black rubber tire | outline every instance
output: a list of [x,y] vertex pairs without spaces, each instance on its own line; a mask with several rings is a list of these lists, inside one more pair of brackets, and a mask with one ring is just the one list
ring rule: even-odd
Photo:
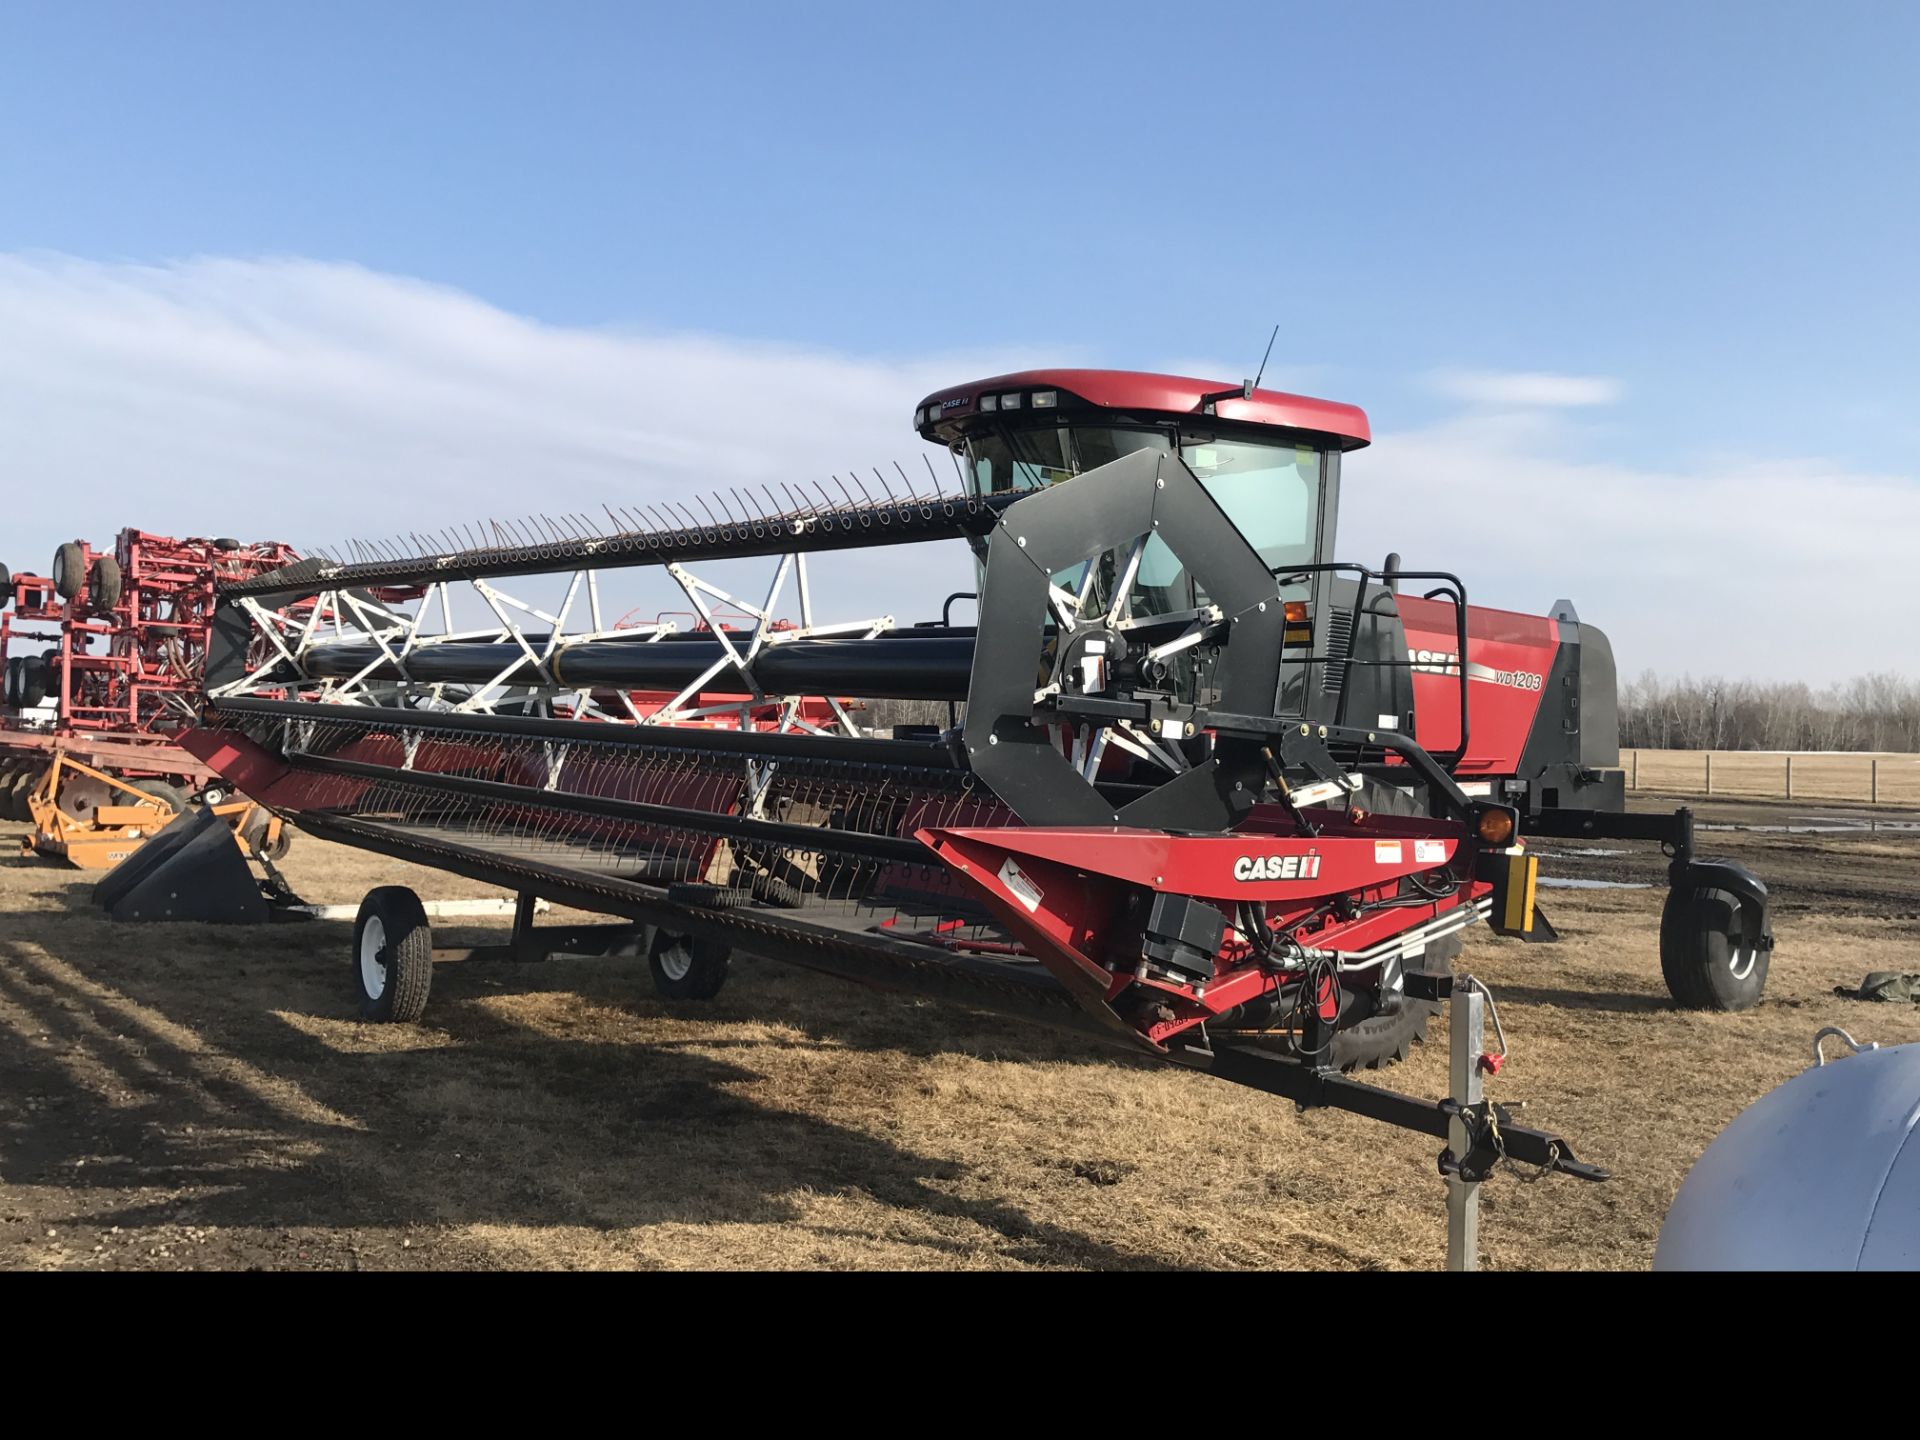
[[667,897],[670,901],[717,910],[737,909],[751,898],[747,892],[733,887],[697,882],[676,882],[667,886]]
[[29,817],[24,804],[25,789],[21,788],[22,778],[31,773],[23,770],[9,770],[0,773],[0,817],[8,821],[26,821]]
[[212,540],[212,547],[218,551],[227,552],[235,551],[241,548],[241,542],[235,539],[224,537]]
[[24,657],[11,657],[5,662],[4,691],[0,696],[0,703],[11,709],[17,708],[17,700],[20,668]]
[[176,816],[188,808],[187,797],[179,788],[163,780],[155,779],[132,781],[133,788],[167,804]]
[[6,565],[0,563],[0,610],[4,610],[13,598],[12,581],[12,573]]
[[86,581],[84,554],[79,544],[70,542],[57,547],[51,570],[51,576],[57,593],[65,600],[71,600],[79,594]]
[[749,892],[752,898],[759,903],[779,908],[798,908],[804,904],[805,896],[796,886],[765,874],[755,876],[750,883]]
[[[1439,1002],[1405,999],[1394,1015],[1373,1016],[1335,1034],[1329,1047],[1328,1060],[1345,1073],[1359,1069],[1378,1070],[1407,1059],[1414,1044],[1424,1043],[1431,1018],[1442,1010]],[[1454,935],[1429,943],[1423,956],[1412,958],[1406,969],[1428,974],[1447,974],[1464,947],[1462,936]]]
[[1764,948],[1748,955],[1738,943],[1740,900],[1730,892],[1713,887],[1697,886],[1671,889],[1662,914],[1660,948],[1662,973],[1673,1000],[1683,1008],[1733,1013],[1750,1008],[1762,998],[1772,953]]
[[648,962],[655,989],[661,998],[669,1000],[710,1000],[724,987],[730,968],[731,949],[719,942],[656,930],[649,945]]
[[16,706],[23,711],[39,706],[46,698],[48,691],[49,668],[45,660],[38,656],[21,657],[16,688]]
[[18,772],[13,785],[13,808],[17,818],[24,822],[31,822],[33,817],[28,798],[31,792],[36,789],[46,773],[46,767],[30,765]]
[[[354,928],[351,965],[363,1019],[378,1023],[414,1023],[424,1014],[431,988],[433,966],[431,929],[422,904],[413,890],[398,885],[374,888],[363,898]],[[381,971],[377,995],[368,981],[367,969]],[[380,936],[367,936],[372,922],[379,922]]]
[[116,559],[109,555],[100,555],[95,560],[90,578],[89,594],[90,602],[95,610],[103,612],[112,610],[121,598],[123,586],[123,579],[121,569]]
[[232,796],[223,784],[216,782],[203,788],[194,798],[195,803],[203,806],[212,807],[226,803]]
[[[249,852],[276,863],[286,856],[292,845],[292,829],[283,822],[277,832],[273,832],[273,814],[263,807],[255,807],[244,816],[240,834]],[[267,837],[270,832],[274,835],[270,841]]]
[[249,855],[260,851],[265,836],[269,828],[271,817],[266,810],[256,809],[243,814],[237,833]]

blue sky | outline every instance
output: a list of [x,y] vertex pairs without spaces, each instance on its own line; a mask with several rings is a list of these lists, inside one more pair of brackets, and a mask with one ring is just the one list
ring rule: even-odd
[[[1902,3],[1119,5],[352,4],[16,4],[0,8],[0,253],[13,258],[16,302],[165,313],[186,335],[271,321],[286,345],[369,347],[395,364],[445,365],[381,331],[411,309],[372,298],[377,285],[426,286],[512,317],[533,338],[613,336],[791,362],[795,395],[826,377],[882,391],[899,438],[848,463],[910,455],[904,382],[1003,357],[1244,372],[1279,321],[1273,371],[1285,384],[1365,405],[1382,442],[1354,466],[1353,505],[1372,464],[1396,516],[1413,497],[1465,572],[1510,561],[1503,507],[1526,501],[1530,465],[1551,484],[1556,525],[1529,531],[1530,547],[1581,536],[1583,511],[1665,496],[1700,513],[1681,528],[1689,544],[1714,544],[1713,507],[1734,506],[1729,541],[1771,523],[1756,559],[1791,564],[1803,512],[1851,496],[1856,523],[1920,487],[1918,284],[1920,7]],[[1673,670],[1828,674],[1898,663],[1872,631],[1801,666],[1757,643],[1715,652],[1710,624],[1678,633],[1579,543],[1576,566],[1527,559],[1508,603],[1538,609],[1554,586],[1616,606],[1648,662]],[[84,375],[121,375],[114,354],[74,347],[74,373],[7,425],[11,454],[108,486],[109,453],[27,429],[85,408]],[[1690,579],[1677,552],[1653,572],[1721,623],[1745,613],[1727,573]],[[1484,446],[1512,473],[1480,490],[1471,457]],[[1419,552],[1373,515],[1348,531]],[[246,460],[271,476],[273,435],[261,432]],[[367,319],[346,338],[326,327],[362,301]],[[93,403],[132,414],[140,396],[101,390]],[[354,463],[352,422],[335,417],[342,465]],[[1556,392],[1511,383],[1542,374],[1581,382]],[[706,434],[682,413],[677,444]]]

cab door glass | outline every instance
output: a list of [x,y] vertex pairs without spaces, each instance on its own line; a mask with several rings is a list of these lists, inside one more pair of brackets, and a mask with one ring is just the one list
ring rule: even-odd
[[1321,467],[1321,454],[1313,448],[1216,439],[1182,444],[1182,458],[1271,570],[1309,564],[1316,560]]

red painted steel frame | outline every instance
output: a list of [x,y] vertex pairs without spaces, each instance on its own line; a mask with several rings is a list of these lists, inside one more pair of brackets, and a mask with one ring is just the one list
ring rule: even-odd
[[[1466,880],[1440,898],[1403,903],[1402,881],[1433,871],[1472,874],[1476,846],[1460,825],[1426,818],[1375,816],[1355,821],[1336,811],[1309,811],[1319,834],[1277,833],[1279,807],[1261,806],[1241,829],[1224,835],[1187,836],[1120,827],[930,828],[916,834],[1059,981],[1091,1008],[1104,1009],[1132,984],[1159,990],[1172,1016],[1141,1031],[1151,1045],[1267,994],[1299,975],[1256,960],[1250,939],[1232,928],[1243,901],[1264,904],[1271,933],[1317,950],[1354,954],[1490,894],[1491,885]],[[1151,894],[1191,896],[1216,903],[1230,924],[1212,976],[1203,983],[1135,975],[1140,908],[1127,902]],[[1364,906],[1393,898],[1393,907],[1329,914],[1338,900]],[[1292,878],[1258,878],[1268,872]]]
[[49,653],[49,696],[55,707],[51,726],[31,727],[18,715],[0,717],[0,759],[21,757],[35,762],[58,748],[89,764],[134,776],[165,776],[199,786],[213,778],[213,772],[172,741],[195,721],[217,582],[250,577],[299,558],[279,541],[224,549],[208,539],[179,540],[131,528],[120,531],[111,554],[120,571],[120,594],[109,607],[95,591],[96,563],[105,552],[79,540],[83,586],[71,600],[62,599],[49,578],[22,575],[14,578],[14,604],[0,615],[0,667],[11,652]]

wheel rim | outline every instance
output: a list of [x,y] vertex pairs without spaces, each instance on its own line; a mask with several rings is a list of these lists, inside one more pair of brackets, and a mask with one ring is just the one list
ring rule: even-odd
[[386,940],[383,920],[376,916],[369,916],[362,929],[359,951],[359,968],[363,989],[369,999],[377,1001],[383,996],[387,981]]
[[1757,948],[1733,945],[1729,949],[1728,969],[1735,979],[1744,981],[1752,974],[1758,959]]
[[692,961],[691,945],[683,943],[669,945],[659,953],[658,960],[662,974],[669,980],[678,982],[685,979],[690,972]]

